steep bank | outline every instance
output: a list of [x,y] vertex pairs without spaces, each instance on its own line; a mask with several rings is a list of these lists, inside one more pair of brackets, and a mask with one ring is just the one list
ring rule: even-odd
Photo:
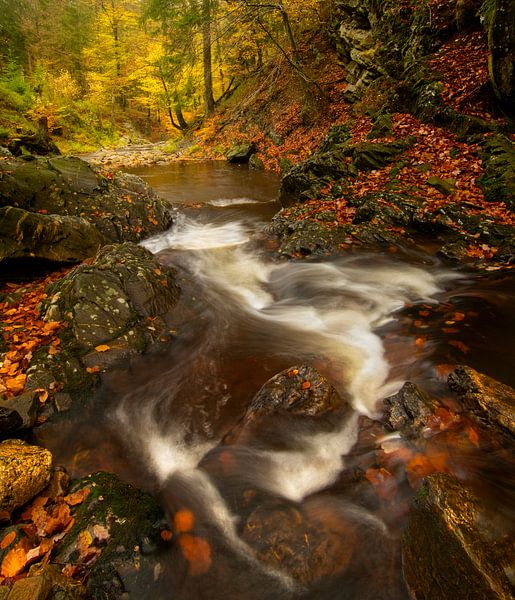
[[198,133],[200,143],[189,150],[196,155],[219,156],[235,145],[252,144],[251,167],[279,171],[283,177],[281,200],[286,208],[274,221],[273,230],[282,239],[282,252],[288,256],[336,252],[359,246],[420,245],[449,259],[481,267],[500,268],[510,265],[513,249],[513,206],[515,153],[512,140],[510,62],[496,50],[513,39],[510,17],[502,2],[465,2],[443,1],[425,3],[357,2],[338,1],[329,38],[319,34],[302,45],[303,78],[292,70],[285,59],[269,67],[238,89],[229,104]]

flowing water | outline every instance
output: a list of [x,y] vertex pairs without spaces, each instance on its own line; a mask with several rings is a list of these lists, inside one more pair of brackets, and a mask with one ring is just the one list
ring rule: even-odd
[[[103,467],[158,494],[170,513],[186,508],[195,514],[195,535],[209,544],[209,569],[185,563],[186,548],[171,550],[154,576],[135,591],[138,598],[217,599],[347,598],[353,600],[408,598],[402,582],[398,540],[412,492],[406,481],[400,482],[397,497],[385,508],[369,483],[351,484],[348,476],[357,465],[364,470],[374,462],[374,447],[381,439],[356,444],[364,416],[375,417],[381,399],[393,393],[409,378],[443,399],[447,393],[435,365],[462,361],[510,384],[514,383],[505,339],[515,325],[509,309],[514,281],[504,276],[480,277],[450,270],[419,251],[400,258],[380,254],[285,262],[273,258],[273,243],[263,232],[264,225],[279,208],[275,201],[278,183],[275,177],[220,163],[178,163],[138,171],[161,195],[174,201],[180,210],[174,228],[143,243],[164,264],[176,268],[183,293],[178,308],[175,341],[108,378],[92,407],[47,429],[44,441],[75,476]],[[283,369],[304,364],[315,366],[354,408],[343,417],[322,422],[279,418],[255,443],[220,447],[221,438],[237,424],[264,381]],[[513,499],[489,458],[475,455],[454,457],[456,469],[464,479],[488,481],[494,499],[509,508]],[[280,549],[294,548],[276,561],[253,541],[255,521],[265,523],[263,537]],[[444,332],[441,325],[458,311],[467,317]],[[301,553],[310,551],[309,570],[318,576],[304,575]],[[246,494],[259,499],[251,502],[253,515],[244,507]],[[421,311],[430,316],[422,322],[415,316]],[[399,443],[394,435],[384,445]]]

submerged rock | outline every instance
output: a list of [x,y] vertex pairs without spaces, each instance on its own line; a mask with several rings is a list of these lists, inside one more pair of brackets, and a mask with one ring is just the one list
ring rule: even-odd
[[19,440],[8,440],[0,444],[0,512],[11,512],[29,501],[47,485],[51,477],[52,457],[51,453],[43,448],[29,445]]
[[452,597],[458,600],[510,600],[515,592],[513,584],[513,558],[515,551],[513,540],[504,527],[496,522],[474,494],[451,476],[438,473],[427,478],[414,500],[402,541],[404,575],[412,597],[416,600],[447,600]]
[[265,503],[254,510],[247,520],[242,535],[243,539],[255,549],[258,559],[267,565],[285,572],[299,582],[306,584],[343,573],[352,559],[357,536],[356,524],[349,521],[336,511],[330,511],[322,505],[308,505],[303,508],[295,506],[279,504],[275,507]]
[[482,374],[467,366],[461,366],[449,375],[448,383],[450,388],[457,393],[464,406],[482,423],[515,437],[515,390],[510,387]]
[[98,250],[106,241],[94,225],[85,219],[77,217],[38,214],[9,206],[0,209],[0,261],[7,259],[26,257],[44,259],[65,263],[78,262],[95,255]]

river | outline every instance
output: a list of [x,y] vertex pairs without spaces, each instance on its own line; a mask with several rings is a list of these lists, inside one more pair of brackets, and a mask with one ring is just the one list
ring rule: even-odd
[[[512,386],[515,380],[507,342],[515,328],[511,305],[514,293],[513,278],[495,273],[485,276],[446,267],[435,258],[417,253],[399,258],[388,253],[286,262],[276,259],[274,241],[262,231],[279,206],[275,201],[279,183],[275,176],[217,162],[181,162],[134,170],[180,211],[174,228],[143,243],[165,265],[175,267],[183,293],[178,308],[175,340],[108,377],[90,407],[74,410],[44,432],[42,442],[53,451],[57,464],[64,464],[75,477],[99,469],[111,470],[158,495],[170,513],[186,508],[195,515],[195,535],[209,543],[209,570],[188,571],[176,548],[163,557],[159,574],[138,583],[133,596],[143,599],[295,599],[406,600],[401,574],[399,538],[413,491],[405,481],[398,483],[400,492],[386,510],[368,482],[358,485],[347,482],[350,471],[373,464],[375,443],[355,445],[363,418],[377,416],[378,402],[410,379],[441,399],[447,394],[438,366],[463,362]],[[260,386],[281,370],[304,364],[315,366],[353,407],[344,419],[308,425],[282,419],[255,443],[230,450],[230,476],[219,475],[220,439],[240,420]],[[243,535],[243,516],[234,509],[244,489],[264,499],[257,509],[268,526],[267,538],[283,549],[292,534],[306,537],[307,562],[321,577],[298,576],[295,581],[280,562],[258,560],[248,527]],[[513,499],[506,490],[494,457],[458,453],[453,453],[454,470],[508,508]],[[282,556],[296,573],[302,571],[302,556]]]

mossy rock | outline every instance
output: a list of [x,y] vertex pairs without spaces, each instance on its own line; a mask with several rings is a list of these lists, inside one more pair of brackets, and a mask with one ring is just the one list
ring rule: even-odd
[[164,544],[160,537],[160,531],[165,528],[165,523],[163,511],[155,499],[147,493],[121,481],[115,474],[100,472],[75,481],[71,489],[72,493],[87,488],[90,492],[82,503],[72,511],[76,523],[60,544],[58,552],[54,559],[55,563],[75,563],[78,558],[77,542],[80,534],[85,531],[94,531],[95,525],[106,529],[108,536],[100,545],[101,553],[88,574],[86,583],[87,597],[93,600],[120,600],[154,581],[154,569],[164,548]]
[[375,139],[383,137],[387,137],[391,135],[393,130],[393,124],[391,115],[384,113],[386,114],[380,114],[374,121],[371,130],[367,136],[368,139]]
[[107,240],[102,236],[94,225],[85,219],[77,217],[38,214],[9,206],[0,209],[0,262],[5,259],[22,258],[39,258],[64,263],[80,262],[95,255],[98,250]]
[[488,138],[481,151],[481,157],[485,173],[478,181],[484,192],[486,200],[493,202],[506,202],[507,206],[512,209],[515,208],[515,150],[513,142],[503,135],[495,135]]
[[416,140],[412,137],[405,140],[401,140],[389,143],[381,143],[363,142],[352,147],[352,156],[354,166],[359,170],[368,170],[379,169],[393,162],[397,159],[398,155],[402,153],[414,144]]
[[[171,326],[170,313],[177,302],[179,291],[172,271],[160,266],[149,251],[135,244],[127,243],[116,246],[105,246],[92,263],[80,265],[62,279],[49,286],[48,290],[49,300],[44,308],[44,317],[50,320],[63,320],[69,323],[76,347],[83,353],[94,352],[94,348],[107,343],[111,352],[128,350],[142,352],[148,343],[165,334]],[[103,352],[98,361],[106,360],[110,352]]]
[[96,171],[86,162],[76,157],[65,157],[45,158],[41,157],[28,162],[23,160],[9,160],[0,162],[0,206],[12,206],[32,212],[71,217],[81,217],[93,224],[105,239],[113,242],[138,241],[169,228],[173,221],[173,211],[168,203],[158,198],[142,179],[133,175],[124,174],[108,179]]

